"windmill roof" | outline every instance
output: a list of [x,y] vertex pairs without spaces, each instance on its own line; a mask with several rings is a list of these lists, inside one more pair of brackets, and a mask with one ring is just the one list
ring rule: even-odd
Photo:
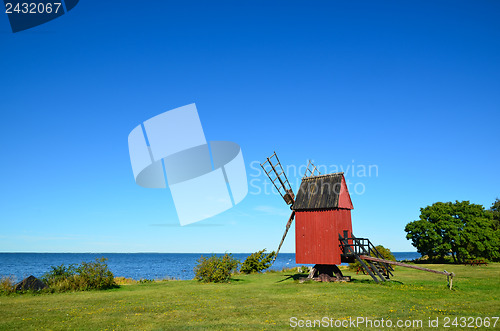
[[329,209],[343,208],[346,209],[353,209],[352,204],[342,171],[337,173],[307,177],[303,178],[298,192],[296,196],[295,201],[292,207],[293,210],[306,210]]

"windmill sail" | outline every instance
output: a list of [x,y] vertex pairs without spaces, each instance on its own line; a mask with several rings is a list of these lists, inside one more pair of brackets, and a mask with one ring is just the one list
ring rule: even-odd
[[[266,161],[261,164],[261,166],[268,177],[278,192],[284,200],[288,205],[292,205],[295,201],[295,196],[291,188],[290,184],[276,153],[275,151],[272,156],[267,158]],[[293,210],[286,225],[286,228],[281,241],[274,257],[273,262],[275,261],[278,254],[287,234],[290,227],[293,221],[295,214]],[[313,172],[316,170],[314,167]]]
[[276,189],[285,201],[289,205],[293,204],[295,196],[291,188],[290,184],[281,164],[275,151],[272,156],[267,158],[267,160],[261,164],[261,166],[266,174],[269,178]]
[[305,173],[303,177],[303,178],[308,177],[316,176],[321,175],[320,171],[317,168],[311,161],[312,160],[309,160]]

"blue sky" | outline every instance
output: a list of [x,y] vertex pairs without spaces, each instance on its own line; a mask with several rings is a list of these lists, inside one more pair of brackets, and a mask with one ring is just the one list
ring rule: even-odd
[[[275,249],[281,238],[289,211],[279,196],[259,193],[266,180],[255,165],[276,150],[283,164],[297,167],[312,159],[318,165],[356,168],[355,174],[347,172],[354,208],[352,216],[354,234],[397,251],[415,250],[405,238],[404,225],[418,218],[420,208],[438,201],[468,200],[489,207],[499,193],[500,48],[500,1],[182,1],[120,2],[81,1],[71,12],[46,24],[13,35],[6,14],[0,15],[0,91],[1,131],[0,252],[251,252],[264,248]],[[137,125],[159,113],[195,102],[208,140],[231,140],[241,145],[250,183],[249,195],[235,207],[206,221],[180,227],[169,190],[144,189],[134,183],[126,136]],[[294,252],[294,233],[292,229],[281,251]],[[356,171],[369,166],[378,171],[362,176]],[[288,174],[295,190],[299,175]]]

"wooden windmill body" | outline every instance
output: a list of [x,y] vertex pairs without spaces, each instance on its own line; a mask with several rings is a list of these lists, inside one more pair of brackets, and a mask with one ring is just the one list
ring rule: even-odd
[[339,235],[351,237],[352,233],[351,211],[353,207],[343,173],[343,172],[324,175],[304,177],[292,208],[295,212],[296,264],[311,264],[340,265],[342,252],[338,241]]

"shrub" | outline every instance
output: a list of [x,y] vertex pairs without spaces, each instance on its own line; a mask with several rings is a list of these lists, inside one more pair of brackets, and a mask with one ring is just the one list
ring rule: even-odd
[[51,266],[51,270],[47,273],[42,276],[42,281],[43,281],[48,285],[55,284],[57,283],[73,276],[76,274],[76,268],[73,264],[68,266],[62,264],[59,266]]
[[253,253],[249,256],[245,260],[242,265],[240,271],[247,274],[252,273],[257,273],[262,271],[270,267],[272,263],[272,260],[276,254],[274,251],[270,253],[266,254],[264,248],[263,250]]
[[15,292],[14,286],[15,286],[14,280],[13,277],[7,277],[3,276],[0,280],[0,294],[10,294],[14,292]]
[[51,271],[45,274],[42,278],[44,282],[48,285],[51,290],[60,291],[80,290],[105,289],[111,288],[115,286],[114,277],[112,273],[109,269],[106,263],[107,259],[103,258],[94,260],[96,262],[83,262],[78,266],[71,265],[67,266],[62,265],[58,266],[52,266]]
[[153,283],[154,281],[153,279],[149,279],[141,278],[138,282],[138,283],[143,284],[149,283]]
[[78,278],[80,278],[80,284],[81,289],[85,290],[90,289],[106,289],[110,288],[114,286],[114,275],[109,269],[106,263],[107,259],[105,258],[100,258],[93,262],[84,262],[77,268]]
[[195,275],[195,279],[204,282],[228,282],[230,277],[233,272],[237,270],[239,263],[237,259],[233,258],[231,254],[226,253],[222,256],[217,256],[213,253],[209,258],[202,256],[198,259],[196,267],[194,269]]

